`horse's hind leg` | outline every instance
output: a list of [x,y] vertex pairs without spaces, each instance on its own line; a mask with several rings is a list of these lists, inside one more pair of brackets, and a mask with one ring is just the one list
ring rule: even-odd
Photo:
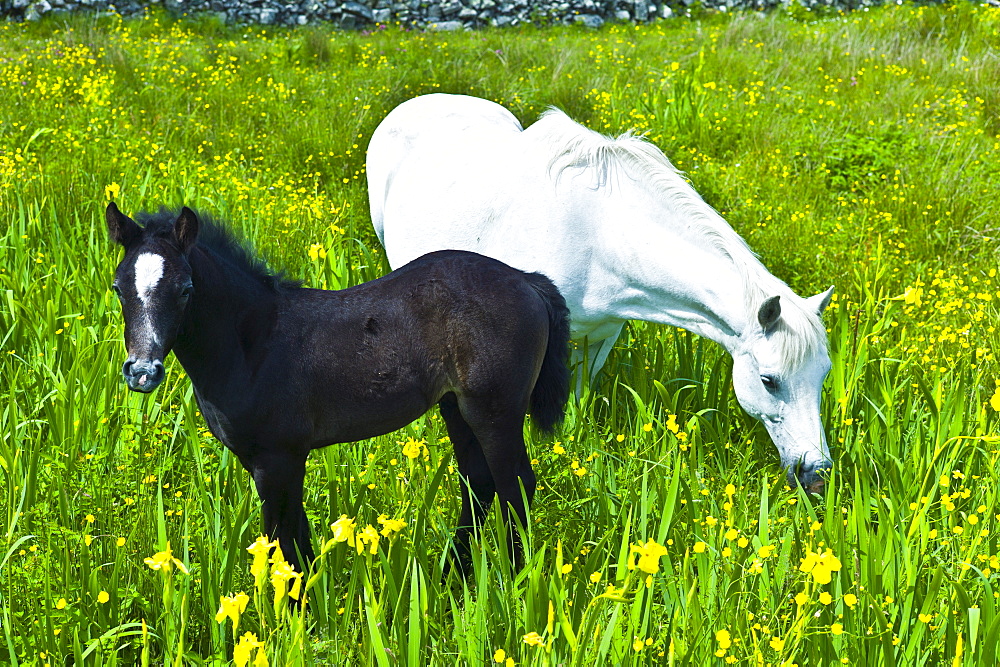
[[454,540],[457,559],[456,565],[465,576],[471,571],[471,553],[469,543],[472,535],[481,524],[496,492],[492,475],[479,443],[470,427],[461,414],[454,394],[448,394],[439,401],[439,407],[446,424],[456,457],[461,478],[461,489],[462,507]]

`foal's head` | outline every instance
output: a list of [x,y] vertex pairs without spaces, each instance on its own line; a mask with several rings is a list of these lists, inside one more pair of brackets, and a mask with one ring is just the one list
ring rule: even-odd
[[112,288],[121,302],[125,326],[125,340],[128,356],[121,370],[130,390],[148,393],[154,391],[164,378],[163,361],[174,343],[193,290],[191,268],[188,262],[188,255],[197,238],[199,222],[195,213],[186,207],[181,210],[173,224],[141,227],[119,210],[113,201],[106,208],[106,221],[111,239],[125,248],[125,256],[117,268]]

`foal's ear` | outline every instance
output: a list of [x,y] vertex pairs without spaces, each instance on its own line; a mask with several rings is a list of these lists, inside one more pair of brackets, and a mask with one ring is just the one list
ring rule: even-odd
[[766,299],[758,310],[758,321],[765,332],[770,332],[775,326],[780,318],[781,309],[778,295]]
[[834,292],[834,285],[824,292],[808,298],[807,301],[815,310],[818,315],[822,315],[830,303]]
[[114,201],[108,203],[105,214],[106,222],[110,238],[114,242],[122,246],[127,246],[141,235],[141,228],[131,219],[120,211]]
[[174,235],[182,253],[187,253],[194,245],[197,239],[199,227],[199,222],[197,216],[192,210],[187,207],[183,207],[174,225]]

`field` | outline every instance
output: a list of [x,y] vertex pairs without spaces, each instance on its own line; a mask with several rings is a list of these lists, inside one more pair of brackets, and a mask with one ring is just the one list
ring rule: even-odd
[[[205,19],[82,17],[0,26],[0,661],[16,664],[498,664],[995,665],[1000,637],[1000,392],[996,210],[1000,169],[1000,9],[960,3],[819,16],[798,7],[767,15],[700,16],[642,26],[610,25],[599,31],[546,27],[431,35],[391,26],[368,33],[228,27]],[[368,220],[364,168],[366,140],[386,112],[411,96],[434,91],[470,93],[500,101],[528,125],[550,104],[601,132],[640,131],[663,150],[781,278],[805,296],[836,284],[836,299],[826,315],[833,364],[822,407],[836,469],[823,500],[788,487],[764,428],[740,411],[730,388],[730,359],[715,345],[677,330],[634,323],[627,328],[603,375],[572,402],[560,433],[529,445],[541,486],[526,531],[527,567],[512,573],[495,511],[477,546],[471,580],[442,579],[442,563],[458,513],[458,481],[444,426],[436,412],[389,436],[312,453],[305,501],[320,557],[315,575],[299,582],[259,559],[259,503],[245,470],[206,430],[181,367],[171,359],[166,384],[150,397],[129,393],[121,380],[122,320],[110,283],[120,251],[107,241],[102,212],[111,197],[128,213],[185,204],[231,221],[272,264],[310,285],[339,289],[388,271]],[[294,591],[308,613],[288,607]]]

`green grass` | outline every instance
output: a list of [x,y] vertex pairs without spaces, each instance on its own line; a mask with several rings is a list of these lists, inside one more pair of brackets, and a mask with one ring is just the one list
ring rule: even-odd
[[[227,664],[237,637],[254,632],[271,664],[483,664],[510,657],[517,664],[772,664],[994,665],[1000,636],[998,605],[998,415],[995,205],[1000,163],[1000,10],[966,5],[908,6],[820,18],[798,7],[763,17],[747,14],[602,29],[534,28],[441,35],[390,28],[369,34],[225,27],[208,21],[71,18],[0,26],[0,661],[27,664]],[[833,364],[822,407],[836,467],[826,499],[818,503],[787,487],[764,429],[739,410],[730,387],[730,360],[714,345],[676,330],[637,323],[628,326],[601,379],[572,404],[559,437],[531,442],[541,486],[526,531],[528,566],[512,573],[496,513],[486,523],[471,582],[441,581],[443,557],[458,510],[458,482],[441,418],[432,413],[394,435],[314,452],[309,462],[306,504],[322,559],[308,587],[305,617],[273,603],[272,583],[251,575],[248,548],[259,536],[259,504],[245,470],[204,428],[182,369],[171,360],[166,384],[148,398],[127,392],[120,378],[122,322],[109,282],[119,254],[105,238],[102,209],[112,195],[126,212],[185,204],[231,220],[274,265],[311,285],[336,288],[375,278],[388,270],[367,218],[363,153],[372,130],[390,109],[411,96],[434,91],[470,93],[500,101],[527,124],[551,104],[601,132],[639,130],[663,149],[782,279],[803,295],[837,284],[837,298],[827,315]],[[332,538],[330,525],[343,515],[379,530],[379,518],[405,520],[405,528],[362,552]],[[251,598],[236,631],[214,619],[222,597],[243,591]],[[841,562],[826,584],[798,568],[808,554],[829,551]],[[154,571],[143,562],[168,544],[186,570]],[[653,575],[634,568],[637,549],[666,548]],[[402,453],[410,439],[427,443],[414,460]]]

